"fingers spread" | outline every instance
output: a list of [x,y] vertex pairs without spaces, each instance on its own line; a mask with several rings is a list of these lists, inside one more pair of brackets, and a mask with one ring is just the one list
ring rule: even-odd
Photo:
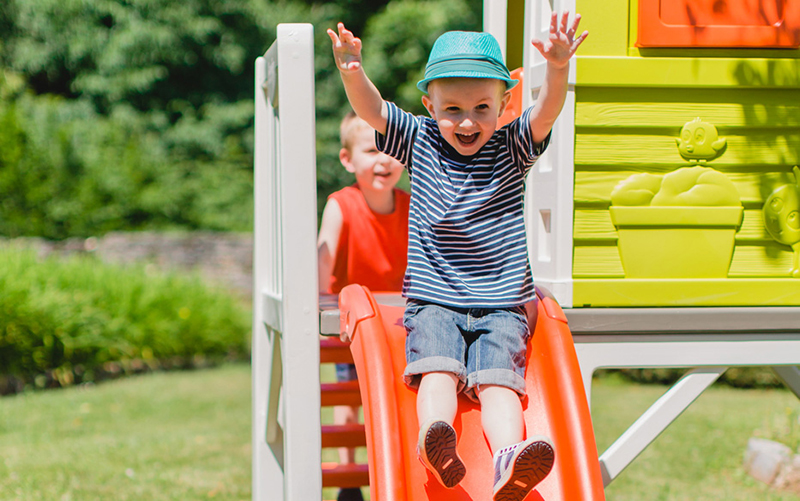
[[575,17],[572,24],[572,30],[573,32],[577,32],[579,24],[581,19],[581,15],[576,13]]
[[340,43],[338,35],[332,29],[328,29],[327,32],[333,44],[335,44]]
[[573,52],[581,45],[586,38],[587,37],[589,33],[588,31],[584,31],[575,41],[573,45],[574,49]]
[[564,11],[562,14],[560,30],[562,32],[567,32],[568,21],[569,15],[569,11]]

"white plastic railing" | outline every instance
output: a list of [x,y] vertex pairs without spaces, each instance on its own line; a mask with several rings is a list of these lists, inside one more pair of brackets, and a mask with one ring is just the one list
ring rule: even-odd
[[313,47],[313,27],[308,24],[284,24],[277,27],[277,40],[255,64],[255,176],[254,281],[252,341],[253,462],[252,487],[254,500],[263,501],[321,499],[320,446],[319,314],[316,257],[316,176]]
[[[575,127],[575,106],[576,58],[572,57],[569,67],[569,87],[563,108],[553,127],[550,145],[529,172],[526,187],[526,224],[529,256],[537,284],[549,290],[563,308],[571,308],[573,293],[572,271],[573,197]],[[567,11],[575,14],[575,0],[553,0],[546,2],[535,0],[526,0],[523,57],[524,79],[523,110],[533,103],[544,81],[546,62],[530,42],[534,37],[544,41],[548,38],[551,13]]]

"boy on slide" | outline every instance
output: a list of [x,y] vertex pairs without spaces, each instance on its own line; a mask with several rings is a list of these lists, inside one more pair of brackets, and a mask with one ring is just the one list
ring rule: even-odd
[[409,228],[408,265],[402,291],[407,300],[403,323],[407,329],[405,383],[418,388],[419,458],[444,487],[453,488],[465,477],[465,466],[458,454],[454,426],[459,392],[480,403],[483,429],[495,458],[493,500],[521,501],[551,470],[554,460],[553,445],[547,437],[526,434],[520,397],[525,393],[524,369],[529,331],[523,305],[535,295],[527,254],[523,215],[524,176],[549,143],[551,129],[566,99],[569,60],[589,33],[577,34],[579,15],[569,24],[567,13],[552,15],[548,39],[531,41],[547,61],[545,77],[536,104],[500,130],[494,129],[510,98],[509,89],[519,82],[510,78],[497,42],[489,33],[447,32],[434,43],[419,89],[430,118],[411,115],[384,99],[365,73],[361,63],[361,42],[339,22],[338,31],[329,30],[335,60],[352,108],[377,132],[377,147],[403,163],[409,171],[412,189]]
[[[344,286],[354,283],[363,285],[374,291],[388,291],[397,292],[401,290],[406,266],[408,234],[409,194],[395,187],[402,174],[402,163],[376,149],[374,129],[352,112],[343,117],[340,128],[341,149],[339,155],[340,161],[347,171],[355,175],[356,183],[330,195],[324,209],[318,237],[319,290],[324,293],[339,293]],[[339,424],[358,423],[358,407],[338,406],[334,410],[334,423]],[[336,364],[337,381],[356,380],[355,366],[351,364]],[[357,488],[340,489],[337,501],[362,501],[361,491]],[[354,463],[355,450],[343,447],[339,452],[341,464]]]

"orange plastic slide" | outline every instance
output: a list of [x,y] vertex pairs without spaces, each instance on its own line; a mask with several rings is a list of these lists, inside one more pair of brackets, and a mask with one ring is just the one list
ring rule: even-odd
[[[359,285],[351,285],[342,290],[339,297],[341,325],[352,337],[351,349],[357,370],[365,417],[371,498],[375,501],[464,500],[489,501],[492,493],[493,469],[489,446],[482,431],[479,407],[464,397],[459,397],[459,410],[454,425],[459,438],[458,449],[467,466],[467,475],[455,489],[447,489],[440,485],[418,460],[416,451],[418,431],[416,412],[416,392],[406,387],[401,378],[405,365],[405,330],[402,324],[403,307],[378,304],[369,290]],[[548,435],[554,443],[556,455],[553,471],[526,497],[527,501],[592,501],[605,499],[592,425],[575,351],[566,318],[555,300],[537,289],[537,300],[528,305],[529,321],[533,334],[529,345],[526,378],[528,396],[523,402],[528,433]]]

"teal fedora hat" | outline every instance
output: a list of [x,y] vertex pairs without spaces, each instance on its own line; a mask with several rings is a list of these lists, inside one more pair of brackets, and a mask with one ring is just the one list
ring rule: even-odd
[[436,40],[432,48],[425,70],[424,78],[417,83],[417,87],[423,92],[427,92],[428,85],[432,80],[444,78],[488,78],[501,80],[507,83],[507,90],[513,87],[520,81],[510,78],[509,71],[503,62],[503,58],[499,44],[495,38],[489,33],[456,31],[451,31],[443,34]]

